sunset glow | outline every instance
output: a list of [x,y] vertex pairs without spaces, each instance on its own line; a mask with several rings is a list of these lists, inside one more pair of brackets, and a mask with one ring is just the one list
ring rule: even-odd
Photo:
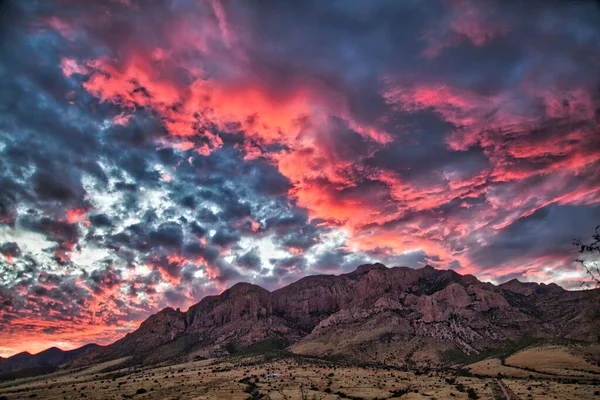
[[589,236],[600,220],[600,8],[595,2],[518,2],[461,0],[403,1],[336,1],[55,0],[9,2],[0,25],[0,79],[0,357],[57,346],[67,350],[88,343],[108,344],[134,329],[148,316],[167,306],[184,310],[208,295],[217,294],[239,281],[251,282],[272,290],[311,274],[348,272],[369,261],[420,268],[427,264],[498,283],[515,278],[578,288],[584,274],[574,262],[573,238]]

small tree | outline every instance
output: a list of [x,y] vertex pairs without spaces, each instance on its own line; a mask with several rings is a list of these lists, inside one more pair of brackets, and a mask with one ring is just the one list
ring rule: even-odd
[[575,260],[577,263],[581,264],[587,274],[595,286],[600,287],[600,268],[599,263],[596,257],[600,258],[600,225],[598,225],[595,230],[595,234],[592,236],[593,240],[590,244],[585,244],[579,239],[575,239],[574,243],[579,249],[579,253],[583,255],[588,255],[590,259],[584,259],[587,257],[582,257]]

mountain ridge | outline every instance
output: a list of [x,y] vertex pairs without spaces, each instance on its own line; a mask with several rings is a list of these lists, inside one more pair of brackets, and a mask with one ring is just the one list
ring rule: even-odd
[[63,350],[57,347],[51,347],[34,354],[26,351],[18,353],[6,358],[0,357],[0,373],[9,373],[28,368],[49,367],[54,367],[66,362],[68,362],[89,350],[99,347],[97,344],[92,343],[70,350]]
[[192,359],[224,356],[259,343],[267,342],[295,353],[318,356],[333,356],[399,365],[410,363],[440,363],[444,352],[455,350],[471,355],[529,338],[544,340],[560,339],[593,342],[600,340],[599,290],[573,292],[554,284],[547,285],[512,280],[500,285],[482,282],[472,275],[461,275],[452,270],[439,270],[429,266],[418,269],[403,267],[388,268],[382,264],[366,264],[347,274],[308,276],[271,292],[257,285],[241,281],[217,296],[207,296],[184,312],[167,307],[145,320],[138,329],[108,346],[98,348],[74,360],[74,366],[129,356],[136,362],[159,362],[171,359]]

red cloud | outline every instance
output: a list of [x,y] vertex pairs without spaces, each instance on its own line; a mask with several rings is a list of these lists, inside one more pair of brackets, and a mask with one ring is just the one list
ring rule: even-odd
[[88,212],[86,209],[81,208],[77,208],[75,209],[70,209],[66,210],[66,217],[67,221],[71,224],[79,223],[83,223],[88,226],[90,225],[90,222],[86,219]]
[[[367,160],[396,138],[372,124],[358,123],[348,109],[343,93],[334,93],[311,82],[276,91],[251,74],[235,74],[223,80],[205,75],[201,64],[187,72],[195,78],[187,85],[175,80],[173,68],[190,67],[177,62],[177,54],[195,34],[179,30],[178,44],[169,53],[155,48],[150,55],[131,53],[120,64],[105,58],[86,63],[85,68],[67,64],[65,74],[88,69],[90,78],[83,86],[102,101],[109,101],[128,109],[145,107],[159,114],[168,132],[175,137],[203,137],[207,142],[195,148],[199,153],[206,155],[223,145],[219,135],[243,131],[247,137],[244,146],[248,158],[267,156],[294,185],[289,194],[310,211],[312,217],[326,220],[333,226],[344,226],[350,236],[349,243],[362,250],[370,250],[384,246],[398,253],[420,248],[445,260],[460,259],[464,267],[469,265],[468,257],[452,248],[456,243],[488,225],[504,226],[537,207],[558,202],[597,201],[597,188],[580,189],[570,193],[548,191],[534,196],[526,192],[512,198],[510,203],[497,199],[492,184],[520,181],[536,175],[554,174],[558,177],[583,171],[598,161],[598,150],[586,148],[594,128],[590,121],[594,114],[593,102],[587,91],[578,88],[562,94],[551,88],[540,90],[526,82],[512,90],[483,95],[445,83],[403,85],[388,77],[382,95],[394,111],[408,113],[430,110],[457,128],[446,137],[448,151],[463,152],[474,146],[480,146],[491,164],[477,173],[461,176],[449,171],[439,171],[445,179],[438,184],[421,186],[407,181],[395,171],[366,166]],[[480,195],[487,195],[490,204],[471,208],[467,200],[462,202],[463,212],[431,218],[431,222],[416,224],[398,222],[411,213],[431,213],[455,199],[473,199]],[[338,149],[345,139],[343,135],[329,141],[332,117],[338,118],[345,128],[364,138],[364,152],[353,159],[340,156]],[[486,31],[474,11],[451,23],[452,29],[467,36],[476,45],[482,45],[493,35]],[[214,27],[232,43],[234,35],[217,5]],[[262,154],[261,144],[282,143],[288,149],[274,154]],[[238,54],[218,55],[232,66],[247,62]],[[208,56],[215,52],[208,43],[190,44]],[[184,150],[195,146],[191,140],[175,141],[172,146]],[[546,130],[546,134],[536,134],[534,130]],[[508,212],[516,208],[522,209],[519,213]],[[443,243],[452,236],[452,244]],[[442,223],[445,229],[434,228]],[[540,114],[540,105],[546,110]]]
[[[402,73],[378,76],[383,86],[380,97],[385,103],[369,118],[360,118],[352,104],[350,85],[323,75],[309,76],[308,71],[296,70],[289,80],[274,86],[272,76],[251,55],[261,54],[263,43],[256,43],[218,1],[212,1],[191,12],[195,18],[175,19],[167,17],[156,27],[158,39],[131,38],[115,56],[88,60],[65,59],[62,66],[65,75],[85,74],[84,89],[101,100],[123,107],[123,116],[112,123],[126,123],[126,116],[137,108],[146,108],[158,117],[169,134],[166,144],[183,151],[193,149],[205,156],[223,146],[225,135],[244,133],[244,140],[236,146],[244,152],[246,160],[261,157],[271,163],[293,184],[288,196],[331,227],[342,229],[348,237],[348,247],[368,251],[384,248],[391,254],[421,249],[447,263],[457,259],[466,270],[476,271],[469,258],[469,246],[484,246],[501,228],[550,204],[597,204],[599,197],[598,174],[597,101],[590,90],[591,82],[573,84],[545,83],[533,73],[504,88],[478,92],[447,77],[412,74],[410,84]],[[403,122],[404,117],[429,112],[449,126],[443,151],[459,160],[475,148],[487,161],[466,170],[441,164],[438,169],[426,169],[427,176],[411,179],[418,171],[379,165],[373,160],[392,145],[411,145],[408,133],[419,128]],[[426,56],[431,57],[464,43],[481,48],[512,32],[512,21],[496,18],[492,10],[471,1],[449,1],[451,12],[438,30],[427,36]],[[208,278],[217,279],[219,271],[206,267]],[[277,151],[265,150],[273,144],[281,145]]]

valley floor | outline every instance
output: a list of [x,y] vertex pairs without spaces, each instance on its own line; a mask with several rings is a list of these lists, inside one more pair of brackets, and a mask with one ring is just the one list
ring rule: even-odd
[[343,398],[358,399],[529,399],[600,399],[600,368],[567,348],[547,346],[519,352],[504,360],[490,359],[473,364],[463,371],[448,369],[443,371],[409,372],[380,367],[358,366],[284,354],[267,356],[257,355],[215,360],[202,360],[175,365],[138,368],[127,368],[125,358],[80,370],[66,370],[43,376],[0,383],[0,399],[128,399],[215,399],[330,400]]

